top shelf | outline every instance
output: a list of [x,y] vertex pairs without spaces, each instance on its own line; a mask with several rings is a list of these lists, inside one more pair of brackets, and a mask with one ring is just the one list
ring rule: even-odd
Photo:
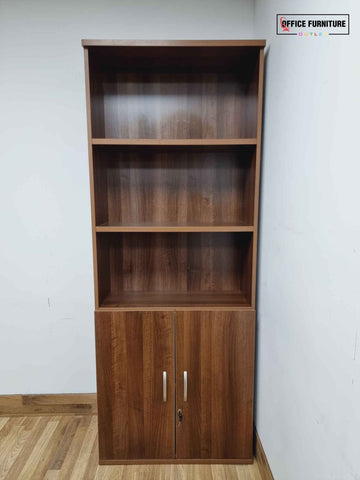
[[101,45],[95,41],[85,54],[88,73],[88,101],[92,142],[96,145],[250,145],[256,144],[258,115],[259,71],[260,47],[248,42],[210,42],[150,43],[106,42]]
[[175,146],[198,145],[204,146],[213,145],[257,145],[257,138],[222,139],[224,138],[216,139],[140,139],[106,138],[92,138],[92,145],[142,145],[169,146],[173,145]]

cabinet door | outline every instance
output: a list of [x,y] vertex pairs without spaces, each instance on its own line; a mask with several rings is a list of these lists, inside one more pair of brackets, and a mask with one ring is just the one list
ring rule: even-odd
[[[175,435],[174,406],[175,398],[174,365],[174,314],[170,312],[97,312],[95,316],[96,336],[97,374],[99,429],[99,450],[100,460],[175,458]],[[166,372],[166,382],[163,373]]]
[[[194,312],[176,312],[176,408],[182,411],[182,421],[177,415],[176,424],[176,437],[177,459],[235,459],[252,460],[254,358],[255,313],[230,311]],[[183,372],[187,372],[187,400],[184,396],[186,388]]]

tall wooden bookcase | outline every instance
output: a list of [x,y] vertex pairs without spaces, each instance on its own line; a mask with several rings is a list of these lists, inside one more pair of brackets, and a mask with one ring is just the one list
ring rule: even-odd
[[256,270],[264,57],[265,41],[130,41],[84,40],[92,215],[94,273],[95,281],[95,311],[100,463],[250,463],[252,458]]

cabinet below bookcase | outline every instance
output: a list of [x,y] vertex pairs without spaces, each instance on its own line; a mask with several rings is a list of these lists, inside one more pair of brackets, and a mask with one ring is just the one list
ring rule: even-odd
[[183,464],[188,461],[209,462],[219,461],[250,462],[252,458],[253,402],[255,313],[251,311],[243,312],[185,311],[171,311],[132,312],[120,311],[96,313],[96,335],[100,463],[123,462],[140,463],[149,459],[178,461]]

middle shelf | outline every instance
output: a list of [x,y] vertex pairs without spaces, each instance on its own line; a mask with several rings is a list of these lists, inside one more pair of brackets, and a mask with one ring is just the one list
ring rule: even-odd
[[189,232],[222,231],[253,232],[253,224],[256,152],[256,146],[166,146],[93,146],[96,232],[137,231],[149,232],[164,231],[180,231]]
[[254,227],[250,225],[239,225],[231,224],[213,225],[203,224],[205,225],[177,224],[128,224],[128,225],[112,223],[104,223],[104,224],[96,226],[96,232],[108,233],[121,232],[175,232],[173,233],[180,232],[254,232]]

